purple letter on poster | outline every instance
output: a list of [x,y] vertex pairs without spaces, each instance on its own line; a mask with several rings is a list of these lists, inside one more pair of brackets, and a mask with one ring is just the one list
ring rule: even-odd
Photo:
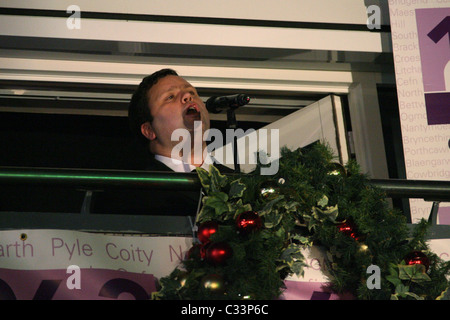
[[416,9],[416,15],[422,70],[423,82],[428,123],[429,125],[446,124],[450,124],[450,25],[450,8],[432,8],[430,9]]

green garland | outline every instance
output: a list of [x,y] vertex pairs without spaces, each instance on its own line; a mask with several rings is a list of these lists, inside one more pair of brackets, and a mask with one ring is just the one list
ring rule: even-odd
[[[403,214],[389,208],[382,191],[370,185],[367,176],[360,173],[360,167],[352,160],[344,167],[336,163],[329,148],[321,143],[310,147],[293,151],[282,148],[279,171],[275,176],[263,176],[258,174],[261,164],[254,173],[230,178],[222,174],[213,166],[209,172],[202,169],[196,170],[206,194],[196,222],[198,226],[212,220],[219,226],[206,243],[194,243],[187,259],[168,276],[160,279],[161,289],[154,295],[154,299],[275,299],[282,294],[284,279],[291,274],[302,276],[306,263],[301,250],[313,245],[322,247],[326,252],[326,265],[322,266],[329,277],[331,289],[337,293],[350,293],[357,299],[449,299],[450,262],[445,262],[427,248],[426,239],[428,223],[422,219],[411,234]],[[247,233],[236,227],[236,221],[242,212],[255,211],[262,221],[262,227]],[[226,260],[215,261],[204,257],[208,247],[218,243],[225,244]],[[414,251],[424,252],[430,263],[426,273],[424,264],[406,265],[405,256]],[[371,274],[366,272],[369,265],[379,266],[381,273],[379,289],[369,289],[366,281]],[[350,226],[349,231],[338,227]]]

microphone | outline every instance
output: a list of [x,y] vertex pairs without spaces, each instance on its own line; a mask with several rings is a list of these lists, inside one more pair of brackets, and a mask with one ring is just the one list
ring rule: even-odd
[[210,97],[206,102],[206,107],[209,112],[215,113],[219,113],[224,110],[229,109],[235,109],[241,106],[248,104],[250,101],[250,97],[245,94],[235,94],[237,95],[223,96],[219,97],[215,96]]

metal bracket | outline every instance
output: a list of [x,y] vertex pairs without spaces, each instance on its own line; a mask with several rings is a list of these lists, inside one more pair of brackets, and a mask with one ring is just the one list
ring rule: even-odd
[[433,202],[430,214],[428,220],[428,221],[432,226],[436,226],[437,224],[437,219],[439,207],[440,201],[433,201]]

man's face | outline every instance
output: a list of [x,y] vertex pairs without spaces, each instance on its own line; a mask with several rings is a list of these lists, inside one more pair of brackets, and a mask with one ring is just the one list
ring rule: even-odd
[[210,124],[209,115],[205,105],[199,96],[195,88],[184,79],[178,76],[169,75],[158,80],[156,84],[152,86],[148,93],[150,98],[148,104],[153,120],[151,125],[158,143],[165,147],[171,147],[178,142],[171,141],[172,132],[176,129],[184,128],[193,134],[194,128],[194,121],[202,121],[202,131],[209,129]]

